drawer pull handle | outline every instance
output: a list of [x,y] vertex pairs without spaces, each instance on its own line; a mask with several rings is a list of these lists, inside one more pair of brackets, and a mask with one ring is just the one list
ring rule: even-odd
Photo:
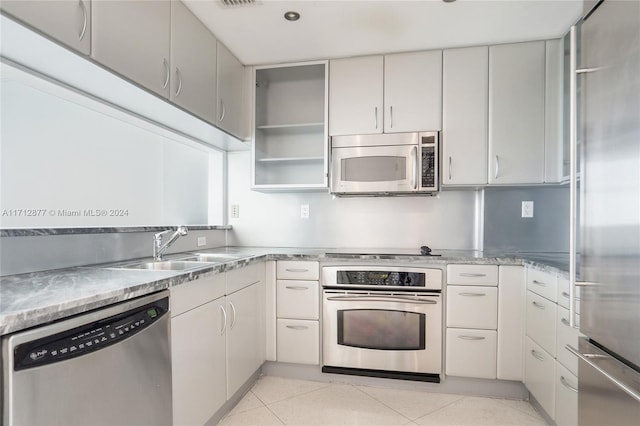
[[477,336],[472,336],[462,335],[457,337],[460,339],[465,340],[479,341],[477,340],[483,340],[487,339],[485,337]]
[[561,376],[560,379],[561,384],[572,391],[576,393],[578,393],[578,389],[570,385],[567,381],[564,376]]
[[286,271],[288,272],[301,273],[310,271],[308,269],[298,268],[286,268]]
[[295,290],[306,290],[310,289],[308,287],[300,286],[285,286],[286,289]]
[[484,293],[462,292],[464,293],[459,293],[460,296],[475,297],[479,297],[486,296],[486,294]]
[[541,355],[536,351],[532,349],[531,352],[532,356],[537,359],[541,361],[545,361],[545,360],[544,356]]
[[488,275],[481,273],[460,273],[460,276],[465,277],[485,277]]
[[547,308],[543,305],[535,301],[534,302],[533,300],[532,305],[539,309],[545,309]]
[[534,279],[532,282],[533,284],[545,287],[548,285],[544,282],[539,281]]
[[566,326],[570,326],[570,324],[568,320],[564,318],[562,318],[561,321],[562,324]]
[[288,325],[285,327],[290,329],[297,330],[304,330],[308,329],[308,326],[304,326],[298,325],[299,326],[292,325]]
[[568,299],[570,297],[569,293],[563,291],[563,292],[560,294],[564,297]]

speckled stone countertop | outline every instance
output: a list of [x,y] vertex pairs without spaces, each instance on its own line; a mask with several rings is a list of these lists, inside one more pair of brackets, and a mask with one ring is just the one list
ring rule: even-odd
[[[207,253],[235,255],[234,259],[221,263],[211,263],[200,268],[186,271],[169,271],[118,269],[118,265],[135,261],[148,261],[152,259],[137,259],[116,264],[89,266],[0,277],[0,335],[11,333],[172,287],[203,277],[243,267],[262,260],[317,260],[323,262],[347,262],[364,261],[413,263],[424,265],[441,265],[452,263],[526,265],[566,276],[568,269],[568,258],[567,254],[537,253],[495,253],[463,250],[433,250],[441,256],[421,256],[414,250],[382,249],[345,249],[315,248],[229,247],[206,250]],[[185,253],[167,258],[176,258],[189,254]]]

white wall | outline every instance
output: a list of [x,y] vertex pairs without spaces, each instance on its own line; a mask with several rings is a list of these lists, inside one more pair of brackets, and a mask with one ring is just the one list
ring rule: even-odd
[[[355,248],[359,247],[378,248],[416,248],[426,244],[435,249],[474,249],[476,228],[476,191],[456,191],[442,192],[436,197],[395,197],[333,198],[329,193],[261,193],[250,190],[250,154],[246,152],[228,153],[228,200],[229,208],[234,204],[239,205],[240,218],[233,219],[229,211],[229,224],[233,226],[228,243],[233,245]],[[300,204],[310,204],[310,219],[300,219]]]
[[210,192],[211,177],[223,169],[223,154],[80,94],[6,64],[2,64],[2,77],[0,85],[2,120],[0,132],[0,226],[4,228],[76,227],[97,226],[140,226],[193,224],[209,224],[209,219],[222,220],[222,202],[210,204],[216,211],[209,212],[209,195],[213,194],[222,201],[221,191]]

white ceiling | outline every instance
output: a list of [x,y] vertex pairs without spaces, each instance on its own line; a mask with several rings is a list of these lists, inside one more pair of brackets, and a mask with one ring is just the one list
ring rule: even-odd
[[[551,38],[562,36],[578,18],[582,9],[582,0],[458,0],[452,3],[435,0],[392,1],[384,0],[299,0],[295,1],[257,0],[255,5],[228,8],[220,5],[220,0],[183,0],[187,5],[238,58],[243,64],[250,65],[300,61],[438,48],[477,45]],[[291,10],[299,12],[302,18],[294,23],[283,19],[284,13]]]

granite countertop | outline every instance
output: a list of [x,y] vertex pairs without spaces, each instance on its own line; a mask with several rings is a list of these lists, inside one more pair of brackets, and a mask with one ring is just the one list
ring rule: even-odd
[[[421,256],[417,250],[381,249],[355,249],[272,247],[227,247],[203,251],[216,254],[221,253],[235,255],[235,259],[222,263],[212,263],[201,268],[184,271],[167,271],[116,269],[117,264],[88,266],[0,277],[0,335],[11,333],[172,287],[203,277],[246,266],[251,263],[265,260],[316,260],[324,262],[341,261],[372,261],[413,263],[439,265],[450,263],[527,265],[563,275],[568,273],[568,255],[552,253],[514,253],[484,252],[468,250],[433,250],[441,256]],[[170,258],[183,257],[189,253],[183,253]],[[135,259],[131,261],[147,261],[152,259]]]

